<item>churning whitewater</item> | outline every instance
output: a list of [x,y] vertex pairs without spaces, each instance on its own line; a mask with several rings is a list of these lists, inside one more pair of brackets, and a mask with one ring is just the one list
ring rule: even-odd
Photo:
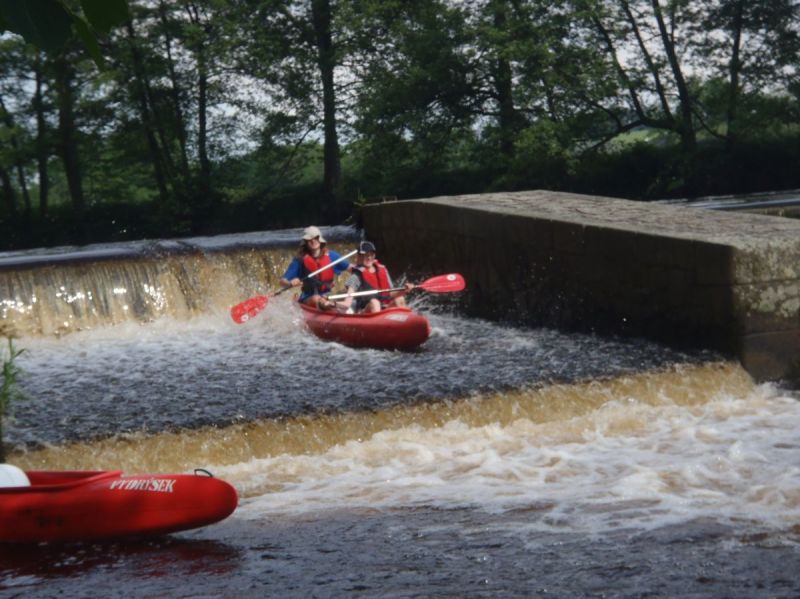
[[[453,419],[432,429],[419,424],[381,431],[363,440],[352,439],[320,454],[304,455],[283,454],[221,468],[220,474],[237,483],[247,496],[239,517],[257,519],[284,514],[319,513],[324,510],[405,509],[421,506],[448,509],[470,508],[492,512],[523,511],[528,515],[527,526],[538,531],[596,533],[622,528],[655,528],[709,517],[726,524],[790,529],[800,521],[800,446],[795,435],[800,422],[800,406],[795,399],[782,396],[769,386],[759,386],[739,398],[724,390],[700,404],[686,405],[677,398],[616,397],[591,412],[563,420],[536,422],[528,418],[470,426],[459,418],[459,407],[453,407]],[[704,371],[663,374],[664,378],[683,376],[709,377]],[[728,377],[742,376],[729,370]]]

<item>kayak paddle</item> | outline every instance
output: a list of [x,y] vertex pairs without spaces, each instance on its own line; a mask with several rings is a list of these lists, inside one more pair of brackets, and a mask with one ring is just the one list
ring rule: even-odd
[[[236,305],[231,308],[231,317],[236,323],[241,324],[260,313],[266,306],[270,298],[277,296],[292,288],[290,287],[284,287],[271,295],[260,295],[252,297]],[[305,281],[357,253],[357,250],[354,250],[306,276],[303,280]]]
[[[436,293],[455,292],[462,291],[465,287],[465,281],[462,275],[456,273],[433,276],[418,285],[413,289],[421,289],[429,292]],[[328,300],[335,300],[353,297],[405,290],[405,287],[397,287],[397,288],[361,291],[350,293],[337,294],[328,296]]]

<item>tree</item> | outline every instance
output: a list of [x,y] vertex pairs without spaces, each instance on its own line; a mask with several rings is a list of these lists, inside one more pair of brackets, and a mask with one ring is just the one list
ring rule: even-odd
[[360,142],[352,145],[359,161],[362,182],[394,196],[400,189],[412,194],[423,193],[438,175],[460,161],[461,150],[473,136],[471,128],[475,118],[478,92],[474,78],[474,52],[462,12],[438,0],[403,1],[391,2],[368,2],[351,5],[342,16],[349,33],[349,52],[346,65],[351,75],[355,92],[353,129]]
[[466,17],[477,53],[472,62],[476,92],[475,101],[468,103],[473,109],[485,147],[481,153],[486,164],[501,165],[505,172],[499,173],[492,185],[501,188],[515,188],[532,186],[562,187],[570,169],[571,157],[581,146],[581,138],[596,136],[596,106],[589,98],[603,97],[607,92],[597,74],[604,72],[595,49],[587,46],[576,32],[568,2],[561,0],[485,0],[474,5]]
[[47,217],[49,201],[50,178],[48,168],[48,160],[50,153],[49,133],[46,118],[46,111],[43,88],[45,84],[44,63],[41,52],[36,49],[33,67],[35,86],[31,106],[35,114],[36,130],[36,156],[39,191],[39,211],[42,218]]
[[[706,80],[724,82],[719,95],[711,97],[708,108],[708,128],[711,133],[724,137],[729,150],[733,149],[742,135],[757,134],[765,128],[769,111],[759,104],[764,91],[778,91],[783,85],[783,77],[795,71],[800,51],[800,40],[797,24],[800,19],[800,6],[794,0],[721,0],[713,4],[701,22],[697,33],[699,52],[708,71]],[[704,32],[719,30],[723,35],[708,35]]]
[[0,117],[5,127],[5,132],[12,151],[15,170],[17,171],[17,179],[19,187],[22,193],[25,217],[26,221],[30,221],[31,211],[31,202],[23,162],[24,154],[19,137],[19,130],[15,125],[14,120],[8,109],[1,93],[0,95]]
[[666,16],[658,0],[597,0],[579,4],[578,14],[589,27],[590,44],[594,36],[594,44],[605,52],[627,102],[610,106],[606,109],[616,125],[611,134],[617,134],[642,126],[666,130],[679,135],[686,156],[693,154],[696,141],[696,128],[693,116],[693,101],[680,57],[684,53],[679,44],[687,42],[681,35],[695,16],[683,3],[672,3]]
[[[59,153],[62,158],[80,238],[83,230],[84,197],[75,118],[75,91],[73,87],[75,78],[74,57],[70,55],[75,39],[79,39],[98,66],[104,65],[97,34],[104,34],[127,17],[127,0],[80,0],[80,12],[75,4],[61,0],[31,0],[24,2],[0,1],[0,30],[20,34],[29,43],[48,52],[53,59],[54,79],[58,111]],[[46,129],[42,97],[42,62],[36,61],[36,89],[33,102],[37,117],[37,156],[40,185],[40,207],[42,214],[47,213],[49,182],[46,164]],[[12,132],[10,138],[16,157],[19,184],[25,201],[26,215],[30,217],[30,203],[16,135]],[[13,207],[8,175],[3,168],[2,181],[7,203]],[[6,127],[13,131],[13,118],[5,106],[0,106]]]
[[313,27],[319,75],[322,86],[323,129],[324,133],[324,159],[323,190],[329,206],[335,206],[337,190],[341,176],[340,153],[337,126],[336,90],[335,86],[336,50],[334,45],[332,5],[330,0],[311,0],[311,19]]
[[[30,224],[32,213],[32,206],[30,190],[30,161],[35,153],[36,133],[31,125],[32,115],[30,109],[31,96],[29,91],[33,64],[33,54],[23,40],[8,35],[0,44],[0,149],[0,161],[14,176],[10,177],[9,184],[13,180],[15,189],[13,195],[22,197],[22,213],[26,229]],[[16,206],[9,208],[9,214],[13,215],[17,214]]]
[[[757,0],[750,2],[735,0],[701,3],[672,0],[579,0],[574,3],[575,13],[586,29],[587,40],[603,50],[616,75],[620,92],[600,100],[609,118],[609,138],[633,129],[643,127],[662,130],[677,135],[681,145],[684,179],[691,187],[698,134],[725,137],[730,145],[745,127],[757,125],[742,120],[741,101],[780,89],[776,87],[782,71],[797,62],[798,50],[796,25],[799,7],[791,0]],[[708,85],[714,81],[725,82],[716,87],[716,92]]]
[[75,94],[74,83],[76,76],[76,72],[72,59],[63,52],[54,60],[55,80],[54,88],[57,96],[58,120],[58,146],[63,165],[73,209],[74,217],[79,239],[83,240],[85,233],[84,211],[85,205],[83,185],[83,175],[78,144],[78,130],[75,118]]
[[130,63],[133,69],[133,76],[130,80],[132,85],[131,96],[137,100],[140,121],[146,140],[162,207],[168,203],[170,195],[167,185],[166,162],[168,154],[168,148],[159,145],[157,138],[157,126],[156,122],[159,118],[153,101],[153,95],[149,77],[149,72],[145,63],[139,40],[135,31],[133,21],[129,20],[126,25],[128,47],[130,52]]
[[342,101],[342,90],[352,82],[344,80],[341,66],[346,63],[349,51],[346,44],[347,35],[341,14],[347,4],[329,0],[289,1],[271,0],[265,1],[239,0],[230,16],[249,28],[243,36],[243,45],[236,51],[237,68],[264,83],[263,93],[267,97],[264,115],[265,146],[279,139],[290,145],[300,146],[309,139],[321,138],[323,151],[322,193],[324,203],[323,212],[329,220],[339,216],[339,188],[341,173],[340,127],[350,109]]

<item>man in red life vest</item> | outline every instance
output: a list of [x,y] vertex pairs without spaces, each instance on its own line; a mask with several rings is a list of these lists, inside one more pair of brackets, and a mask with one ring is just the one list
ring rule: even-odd
[[337,275],[347,270],[352,270],[350,263],[344,260],[308,279],[309,274],[316,271],[341,258],[338,252],[327,249],[327,243],[319,229],[315,226],[309,226],[304,231],[299,251],[288,267],[280,281],[283,287],[293,287],[302,286],[299,301],[322,310],[334,309],[337,304],[327,299]]
[[[356,265],[346,283],[346,293],[353,293],[357,291],[380,290],[388,290],[394,287],[387,268],[376,260],[376,250],[374,244],[368,241],[362,241],[359,246]],[[413,283],[405,283],[405,290],[395,291],[382,291],[373,295],[346,298],[339,304],[357,312],[377,312],[386,307],[407,305],[403,295],[415,287]]]

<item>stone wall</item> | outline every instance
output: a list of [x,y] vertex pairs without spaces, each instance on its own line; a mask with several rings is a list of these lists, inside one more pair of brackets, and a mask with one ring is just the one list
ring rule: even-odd
[[675,345],[715,349],[739,358],[745,368],[759,380],[800,379],[800,221],[760,215],[700,210],[686,207],[544,191],[442,197],[365,206],[362,217],[367,237],[377,243],[379,256],[393,272],[421,276],[458,270],[466,277],[469,286],[462,300],[465,311],[477,316],[571,329],[647,337]]

